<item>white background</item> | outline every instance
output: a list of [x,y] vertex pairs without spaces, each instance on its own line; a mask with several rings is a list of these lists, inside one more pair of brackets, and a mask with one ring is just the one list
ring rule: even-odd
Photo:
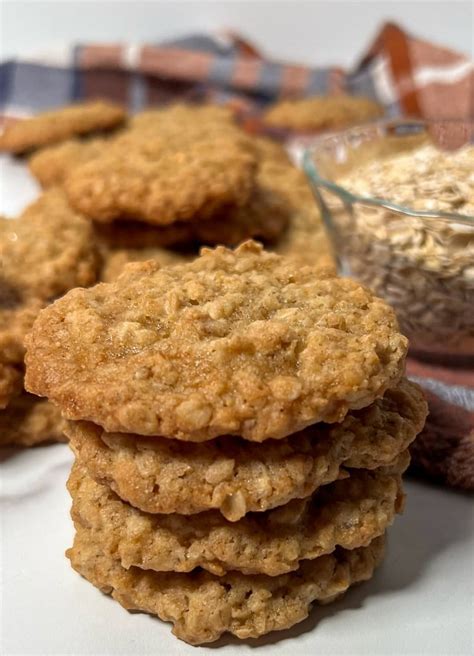
[[239,31],[254,41],[272,57],[323,65],[332,63],[347,66],[353,64],[364,51],[384,21],[390,19],[419,35],[468,54],[473,54],[474,4],[470,0],[412,1],[359,0],[307,1],[273,1],[269,0],[196,2],[176,0],[172,2],[72,0],[0,0],[0,56],[5,57],[46,49],[69,42],[103,41],[159,42],[177,35],[227,27]]

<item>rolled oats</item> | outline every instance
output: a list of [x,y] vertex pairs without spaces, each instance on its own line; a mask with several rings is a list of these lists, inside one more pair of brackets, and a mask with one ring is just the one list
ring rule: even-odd
[[[412,346],[422,351],[463,354],[474,354],[474,219],[471,225],[453,220],[414,217],[387,209],[356,203],[352,209],[353,214],[341,223],[341,250],[352,273],[395,307],[403,331],[411,338]],[[353,194],[380,198],[410,209],[474,216],[474,147],[466,147],[456,152],[444,153],[429,144],[415,150],[363,165],[337,181]]]

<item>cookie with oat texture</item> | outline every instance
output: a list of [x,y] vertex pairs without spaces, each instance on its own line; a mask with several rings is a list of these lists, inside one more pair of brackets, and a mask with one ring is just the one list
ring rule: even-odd
[[52,399],[68,419],[93,421],[108,431],[130,432],[200,442],[222,435],[238,435],[256,443],[271,438],[280,439],[318,421],[341,422],[349,410],[368,406],[402,377],[408,341],[400,333],[394,313],[386,304],[356,282],[333,276],[266,252],[255,242],[247,242],[234,251],[225,248],[203,249],[201,256],[192,262],[163,268],[152,262],[130,264],[117,282],[73,291],[41,312],[28,339],[26,387],[29,391]]
[[94,242],[93,230],[90,222],[80,216],[70,208],[64,195],[60,189],[52,188],[45,192],[25,209],[17,220],[0,219],[0,259],[2,264],[1,273],[3,283],[18,296],[18,300],[24,303],[31,299],[53,300],[73,287],[91,285],[96,281],[99,264],[98,252]]
[[366,97],[343,95],[335,95],[331,96],[320,96],[291,100],[283,100],[276,103],[267,110],[263,117],[264,123],[271,127],[304,132],[320,131],[343,127],[376,119],[383,116],[384,110],[380,104]]
[[262,575],[248,576],[235,572],[219,577],[198,569],[191,573],[161,573],[133,568],[127,570],[106,555],[90,530],[80,528],[76,535],[73,547],[66,552],[73,568],[103,592],[110,595],[127,609],[147,612],[173,624],[173,634],[191,644],[201,644],[214,641],[227,631],[242,639],[255,638],[273,631],[286,629],[307,618],[313,602],[328,603],[340,597],[352,585],[371,578],[384,553],[384,537],[376,538],[370,545],[350,550],[338,549],[331,554],[303,562],[299,569],[294,572],[273,577]]
[[113,145],[101,155],[72,170],[65,180],[64,187],[71,205],[78,211],[96,221],[105,223],[118,219],[127,218],[157,225],[168,225],[177,221],[206,220],[228,205],[244,205],[249,198],[254,185],[256,159],[250,139],[237,127],[229,124],[222,128],[196,125],[193,129],[178,130],[171,135],[166,133],[150,134],[145,130],[128,131],[114,141]]
[[422,429],[428,409],[420,387],[404,379],[397,387],[387,391],[383,397],[364,409],[349,412],[341,424],[316,424],[282,440],[269,440],[256,445],[237,437],[226,436],[198,444],[155,437],[146,438],[122,433],[107,433],[94,424],[83,422],[69,422],[66,431],[78,461],[95,480],[108,486],[120,497],[134,506],[150,513],[176,513],[188,515],[213,509],[218,511],[229,521],[237,521],[249,512],[261,512],[311,495],[317,488],[332,482],[345,473],[345,467],[371,469],[388,466],[404,452]]
[[402,466],[392,468],[390,474],[378,469],[372,472],[354,471],[347,478],[323,487],[312,496],[301,500],[294,500],[279,508],[262,513],[252,513],[237,522],[229,523],[216,511],[201,512],[190,520],[182,515],[153,515],[144,513],[122,501],[106,486],[97,483],[76,463],[69,478],[68,488],[73,500],[71,514],[76,526],[88,528],[104,553],[127,569],[131,567],[157,571],[189,572],[199,567],[219,576],[231,571],[239,571],[246,575],[259,574],[275,576],[296,570],[302,560],[311,560],[332,552],[337,546],[352,549],[367,545],[386,530],[403,506],[403,496],[400,477]]
[[126,112],[120,105],[106,101],[92,101],[67,106],[41,113],[31,118],[18,121],[6,127],[0,137],[0,151],[21,154],[48,145],[66,140],[77,135],[84,135],[114,129],[126,120]]
[[58,409],[44,399],[39,399],[27,393],[22,393],[12,400],[7,408],[0,412],[0,446],[16,446],[31,447],[41,443],[54,442],[65,442],[66,438],[63,431],[65,424]]
[[72,139],[42,149],[32,155],[28,162],[29,169],[33,175],[44,188],[62,185],[69,174],[78,166],[94,159],[103,153],[109,142],[103,138],[94,138],[87,140]]

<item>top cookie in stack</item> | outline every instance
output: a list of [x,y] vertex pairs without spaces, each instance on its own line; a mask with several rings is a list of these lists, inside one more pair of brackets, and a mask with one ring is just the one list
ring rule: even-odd
[[111,431],[125,431],[200,442],[228,433],[256,442],[282,438],[313,423],[341,421],[349,410],[369,405],[402,377],[407,340],[398,331],[395,316],[383,302],[351,280],[316,274],[312,267],[300,267],[284,258],[263,252],[260,246],[249,241],[234,252],[221,247],[213,251],[206,250],[192,263],[163,268],[153,262],[131,265],[115,285],[74,290],[41,314],[31,337],[27,381],[32,392],[52,398],[69,420],[88,419]]
[[74,568],[101,589],[112,594],[124,607],[147,611],[173,623],[175,635],[194,644],[215,640],[226,630],[244,639],[288,627],[305,618],[313,601],[327,603],[342,594],[351,584],[370,578],[383,553],[383,534],[404,504],[400,478],[409,461],[406,449],[423,425],[427,407],[418,388],[402,378],[406,346],[390,308],[359,285],[267,252],[251,241],[232,251],[222,247],[204,251],[195,262],[160,268],[154,261],[129,265],[115,283],[71,292],[41,313],[27,341],[27,388],[50,398],[69,420],[68,434],[77,459],[67,486],[73,498],[72,516],[78,533],[68,554]]

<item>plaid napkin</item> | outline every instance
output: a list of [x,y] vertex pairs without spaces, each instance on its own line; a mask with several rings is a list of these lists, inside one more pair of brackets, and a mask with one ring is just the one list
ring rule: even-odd
[[[384,105],[387,116],[405,115],[439,119],[474,119],[474,65],[465,56],[408,34],[394,24],[385,25],[358,65],[349,72],[337,67],[317,68],[268,60],[252,45],[230,31],[214,35],[196,35],[158,45],[100,44],[75,45],[67,50],[0,63],[0,124],[60,105],[96,97],[104,97],[121,102],[132,111],[173,101],[206,101],[231,104],[238,111],[247,127],[259,130],[259,112],[268,104],[283,97],[346,93],[371,97]],[[431,367],[410,359],[407,373],[424,386],[429,399],[430,415],[426,428],[413,447],[414,468],[439,481],[470,490],[474,490],[474,370]]]
[[177,100],[227,102],[251,114],[278,98],[342,92],[371,97],[384,105],[388,116],[404,114],[433,118],[466,118],[474,116],[474,67],[467,57],[409,35],[394,24],[385,25],[355,70],[347,72],[340,68],[315,68],[267,60],[250,44],[231,32],[211,36],[197,35],[159,45],[105,44],[76,45],[61,52],[57,51],[19,60],[3,62],[0,66],[0,111],[3,118],[15,118],[63,104],[99,96],[119,101],[134,111],[146,106]]

